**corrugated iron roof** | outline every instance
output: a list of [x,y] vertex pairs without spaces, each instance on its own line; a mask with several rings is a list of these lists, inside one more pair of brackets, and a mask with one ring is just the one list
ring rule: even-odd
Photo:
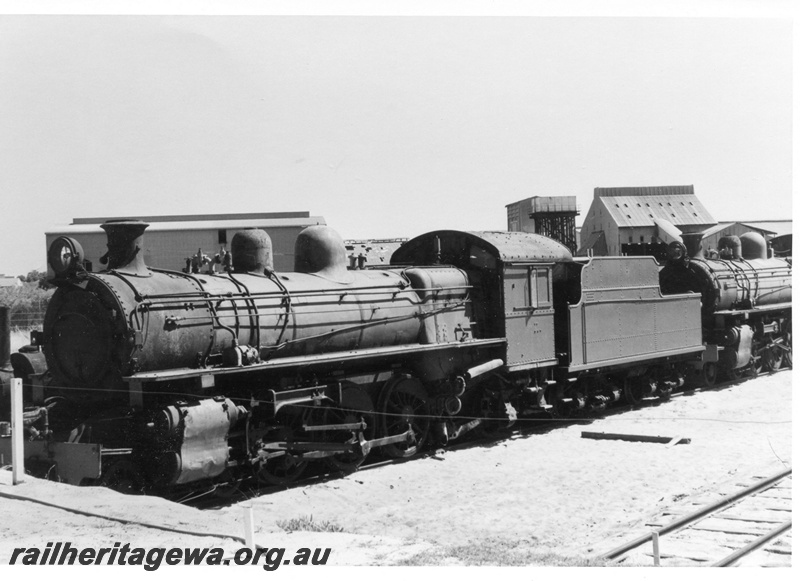
[[758,221],[738,222],[744,226],[758,230],[761,230],[779,235],[792,234],[792,220],[780,220],[778,221]]
[[[151,223],[145,232],[162,231],[195,230],[209,230],[220,229],[232,230],[250,228],[266,228],[303,227],[320,224],[325,225],[325,220],[321,217],[312,216],[307,218],[264,219],[242,220],[188,221],[162,222]],[[99,224],[71,224],[49,229],[44,234],[49,235],[96,233],[105,234],[101,229]]]
[[503,262],[555,260],[562,261],[572,261],[572,256],[568,248],[556,241],[541,235],[524,232],[494,231],[475,231],[469,232],[450,230],[440,230],[423,234],[403,244],[392,256],[392,264],[408,263],[420,258],[433,255],[438,246],[437,239],[441,239],[441,246],[445,246],[449,243],[454,248],[467,249],[471,244],[475,244]]
[[600,256],[604,256],[607,255],[607,247],[605,239],[605,235],[603,231],[591,233],[587,239],[582,243],[576,254],[577,255],[585,255],[589,249],[593,250],[593,254]]
[[643,196],[626,195],[600,196],[600,201],[607,209],[617,225],[621,227],[635,227],[650,226],[654,224],[653,218],[662,218],[677,226],[708,226],[716,224],[715,220],[699,201],[695,195],[677,194],[660,195],[654,194]]
[[596,187],[594,190],[594,197],[633,196],[650,196],[673,195],[694,195],[694,189],[693,185],[684,185],[680,186],[653,186],[631,187],[610,187],[606,188]]
[[310,213],[306,211],[299,212],[268,212],[246,213],[214,214],[161,215],[133,216],[74,218],[72,224],[99,224],[113,220],[139,220],[150,223],[157,222],[204,222],[256,220],[292,219],[301,218],[310,218]]

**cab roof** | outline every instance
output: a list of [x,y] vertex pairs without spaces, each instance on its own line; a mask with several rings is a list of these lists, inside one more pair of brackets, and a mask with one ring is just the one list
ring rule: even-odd
[[392,256],[391,264],[428,264],[436,262],[437,247],[441,249],[440,262],[456,264],[464,262],[455,258],[476,248],[502,262],[572,261],[572,255],[566,246],[546,236],[524,232],[494,231],[471,231],[439,230],[420,235],[403,244]]

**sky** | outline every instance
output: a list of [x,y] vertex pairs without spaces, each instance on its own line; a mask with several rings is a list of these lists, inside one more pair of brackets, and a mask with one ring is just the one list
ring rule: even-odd
[[45,267],[45,231],[70,223],[75,217],[301,211],[322,217],[345,238],[411,237],[433,229],[505,230],[507,204],[532,196],[577,195],[582,222],[596,187],[694,184],[697,196],[717,220],[765,220],[790,218],[792,185],[792,22],[785,18],[727,18],[724,12],[713,18],[610,17],[301,15],[195,16],[0,15],[0,239],[3,245],[0,273],[17,275]]

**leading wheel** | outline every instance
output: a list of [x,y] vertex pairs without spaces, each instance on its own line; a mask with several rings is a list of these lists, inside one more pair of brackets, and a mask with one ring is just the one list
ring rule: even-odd
[[731,380],[739,380],[743,378],[747,370],[746,366],[734,369],[728,369],[727,372],[728,378]]
[[401,434],[407,431],[410,425],[415,437],[414,443],[405,441],[387,445],[383,447],[384,454],[394,458],[406,458],[414,455],[421,449],[428,435],[430,424],[430,412],[427,394],[421,383],[415,378],[408,376],[397,376],[387,381],[380,394],[378,407],[381,415],[381,432],[383,436],[391,436]]
[[[301,476],[308,465],[308,460],[304,460],[301,456],[287,452],[280,455],[262,460],[257,465],[255,474],[259,482],[274,485],[284,485],[292,482]],[[276,453],[273,448],[262,448],[262,445],[278,443],[290,445],[296,440],[296,425],[302,425],[303,413],[293,413],[288,407],[281,411],[280,425],[270,426],[255,444],[253,451],[256,456],[261,448],[264,454]]]
[[[256,476],[259,481],[266,484],[277,485],[284,485],[293,482],[301,476],[307,467],[308,461],[286,452],[285,454],[265,460],[257,467]],[[282,428],[275,436],[278,441],[282,440],[289,442],[293,440],[292,436],[293,432],[287,428]]]
[[[375,439],[376,425],[375,409],[369,395],[357,387],[347,387],[342,390],[342,399],[340,407],[328,407],[323,414],[323,421],[324,425],[339,424],[349,424],[361,422],[366,423],[366,428],[361,432],[365,441]],[[346,472],[353,472],[365,461],[366,455],[356,451],[339,453],[325,458],[325,463],[335,470]],[[357,432],[346,430],[334,430],[326,432],[325,441],[349,444],[357,444],[359,440]]]

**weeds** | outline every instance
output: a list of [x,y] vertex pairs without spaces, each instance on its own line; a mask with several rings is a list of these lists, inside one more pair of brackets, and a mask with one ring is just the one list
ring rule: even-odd
[[532,566],[555,567],[581,567],[604,566],[603,562],[597,559],[580,557],[568,557],[551,552],[538,550],[526,540],[483,539],[462,545],[434,548],[409,557],[398,562],[398,566],[429,566],[446,565],[481,566]]
[[333,532],[335,533],[346,532],[343,526],[330,521],[313,521],[313,515],[306,516],[285,520],[280,520],[276,523],[278,527],[287,532],[303,531],[318,532]]

